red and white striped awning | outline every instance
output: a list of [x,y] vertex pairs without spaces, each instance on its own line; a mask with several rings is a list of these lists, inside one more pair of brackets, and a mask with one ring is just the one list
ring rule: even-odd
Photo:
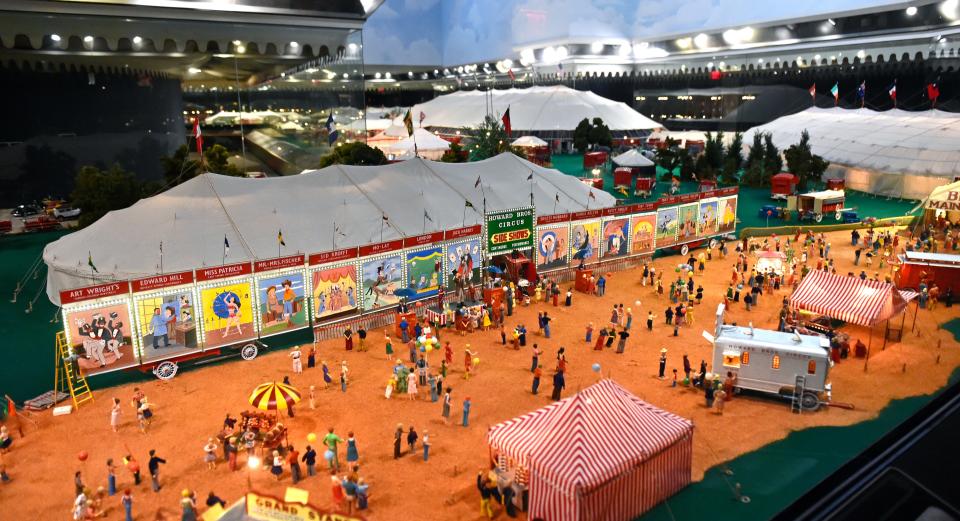
[[870,326],[899,314],[911,299],[917,296],[916,292],[899,290],[892,284],[878,281],[862,280],[858,277],[833,274],[822,271],[811,271],[802,281],[790,299],[790,306],[795,309],[804,310],[823,315],[836,319],[865,326]]
[[[659,464],[671,457],[670,448],[682,441],[686,442],[676,456],[684,461],[685,472],[663,472],[660,477],[665,480],[662,490],[671,493],[689,483],[689,443],[692,438],[693,426],[691,421],[657,408],[641,400],[608,378],[599,382],[568,398],[514,419],[493,426],[488,433],[488,443],[497,451],[549,484],[549,488],[558,493],[532,497],[539,486],[532,484],[531,511],[550,512],[550,519],[578,519],[575,510],[582,512],[574,499],[585,496],[650,460],[657,459]],[[645,501],[656,495],[653,490],[644,493],[648,498],[641,498],[640,491],[625,491],[624,497],[608,499],[606,509],[615,508],[609,503],[634,501],[655,504],[664,498]],[[647,509],[634,506],[632,512],[637,513]],[[541,504],[548,497],[551,504]]]

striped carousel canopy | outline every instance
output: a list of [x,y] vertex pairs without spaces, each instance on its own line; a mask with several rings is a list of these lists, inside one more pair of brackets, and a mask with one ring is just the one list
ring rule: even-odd
[[301,400],[301,394],[297,389],[287,384],[273,382],[259,385],[251,394],[249,398],[249,403],[255,407],[262,410],[284,410]]
[[679,441],[692,435],[693,425],[691,421],[657,408],[641,400],[611,380],[605,379],[565,399],[538,410],[493,426],[488,433],[488,444],[521,466],[536,470],[538,474],[548,476],[555,486],[572,496],[577,489],[587,490],[599,487],[620,474],[661,453]]
[[795,309],[804,310],[847,322],[865,326],[870,326],[899,314],[906,306],[909,301],[917,296],[917,292],[900,290],[890,283],[870,280],[862,280],[858,277],[834,274],[821,271],[812,271],[802,281],[790,299],[790,306]]

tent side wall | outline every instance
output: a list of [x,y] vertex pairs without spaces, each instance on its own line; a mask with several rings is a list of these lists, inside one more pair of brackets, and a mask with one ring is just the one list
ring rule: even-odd
[[844,179],[846,188],[872,194],[899,198],[921,200],[925,198],[936,188],[950,182],[950,178],[933,175],[925,175],[918,173],[892,173],[834,163],[830,165],[824,175],[824,179]]
[[693,443],[692,427],[688,434],[675,442],[669,447],[613,480],[582,495],[579,499],[579,520],[621,521],[635,518],[645,513],[689,484],[691,480]]
[[530,471],[530,494],[529,519],[548,519],[552,521],[619,521],[637,518],[688,485],[691,481],[693,445],[693,427],[687,434],[662,451],[652,456],[637,466],[598,487],[586,491],[579,489],[576,498],[564,493],[552,480],[553,476],[532,464]]

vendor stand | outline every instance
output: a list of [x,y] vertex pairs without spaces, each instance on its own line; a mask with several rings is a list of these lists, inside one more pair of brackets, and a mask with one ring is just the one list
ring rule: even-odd
[[790,173],[784,172],[771,176],[771,198],[784,200],[796,194],[796,187],[799,182],[798,177]]
[[775,251],[769,251],[755,250],[756,261],[755,268],[758,273],[766,274],[772,272],[780,276],[784,275],[786,256],[783,252]]
[[842,211],[853,209],[844,207],[845,199],[845,193],[841,190],[824,190],[826,191],[813,192],[787,197],[788,209],[798,211],[799,220],[812,220],[819,223],[826,216],[833,215],[838,222],[842,217]]
[[900,266],[895,279],[897,287],[917,290],[922,282],[929,287],[934,283],[943,291],[950,289],[955,295],[960,294],[960,255],[951,254],[908,251],[899,256]]

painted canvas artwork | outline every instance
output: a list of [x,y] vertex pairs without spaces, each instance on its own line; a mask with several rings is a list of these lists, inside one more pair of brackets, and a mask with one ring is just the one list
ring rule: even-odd
[[624,255],[628,254],[629,228],[629,218],[620,218],[605,220],[603,224],[603,238],[604,242],[603,253],[603,257],[612,257]]
[[729,233],[734,231],[736,227],[737,201],[737,197],[728,197],[720,200],[719,211],[718,209],[719,223],[719,233]]
[[578,262],[582,260],[585,263],[595,262],[599,258],[600,234],[600,220],[575,223],[572,227],[571,250],[571,255],[573,260]]
[[678,234],[680,242],[686,242],[695,238],[697,234],[698,215],[699,203],[692,203],[679,206],[679,213]]
[[319,269],[312,272],[312,283],[315,311],[315,317],[319,319],[325,317],[353,311],[358,309],[357,272],[355,265],[345,265],[343,266]]
[[718,207],[719,203],[716,199],[711,201],[701,201],[699,209],[699,218],[697,235],[702,237],[712,235],[717,232],[718,218]]
[[141,347],[141,355],[144,361],[166,358],[180,355],[198,347],[198,337],[195,306],[192,290],[179,290],[148,297],[135,297],[134,301]]
[[109,304],[89,309],[80,309],[66,312],[64,328],[70,328],[69,339],[76,356],[78,365],[84,374],[90,375],[138,365],[139,360],[133,346],[131,324],[127,302]]
[[308,326],[305,281],[302,272],[294,272],[285,274],[258,279],[259,302],[260,306],[259,313],[261,336],[276,334]]
[[437,294],[443,273],[443,255],[441,246],[437,246],[414,252],[407,252],[406,257],[407,279],[407,288],[412,291],[411,299],[425,298]]
[[631,217],[631,230],[633,235],[632,239],[631,252],[635,254],[652,253],[654,250],[654,230],[656,223],[656,213],[650,213]]
[[256,334],[253,321],[254,315],[251,290],[251,285],[249,281],[240,281],[221,284],[201,289],[202,316],[204,332],[204,345],[208,348],[238,343],[255,338]]
[[656,229],[656,247],[659,248],[671,246],[677,243],[678,219],[678,207],[659,208],[657,212]]
[[396,293],[403,283],[403,257],[399,254],[364,261],[361,268],[363,296],[362,300],[363,308],[367,310],[395,304],[400,300]]
[[457,286],[457,279],[467,277],[472,284],[480,283],[481,274],[480,238],[474,238],[451,243],[446,245],[447,257],[447,284],[449,288],[453,288]]
[[548,228],[541,228],[537,230],[537,267],[538,271],[543,271],[565,267],[568,262],[568,255],[567,246],[569,243],[569,226],[563,224],[563,226]]

